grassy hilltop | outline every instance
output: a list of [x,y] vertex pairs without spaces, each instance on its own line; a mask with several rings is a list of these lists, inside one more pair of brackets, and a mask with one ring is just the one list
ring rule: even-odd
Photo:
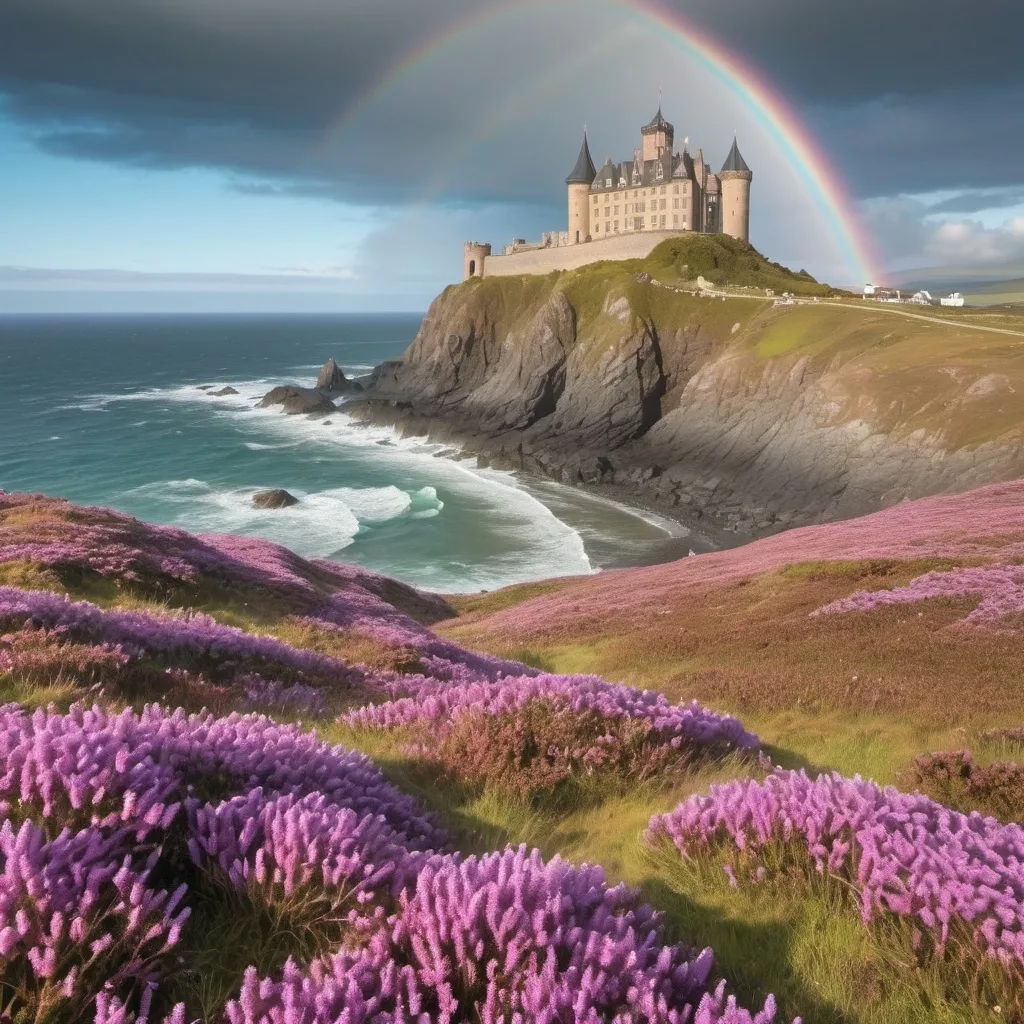
[[[372,412],[411,431],[462,438],[495,462],[571,483],[624,485],[648,499],[753,536],[788,526],[862,514],[909,499],[1024,475],[1024,314],[1007,310],[896,308],[851,297],[771,263],[745,243],[719,236],[692,235],[664,242],[645,260],[600,263],[551,275],[474,279],[447,289],[433,304],[415,341],[381,383],[384,401]],[[776,306],[768,291],[795,293],[797,304]],[[713,281],[723,294],[700,294],[697,276]]]
[[[190,535],[38,496],[0,495],[0,819],[0,989],[11,1020],[260,1024],[406,1019],[511,1020],[721,1021],[902,1022],[1019,1020],[1024,1008],[1024,829],[1024,783],[1019,632],[1024,612],[1024,485],[1016,483],[910,504],[858,521],[797,530],[749,546],[668,565],[531,585],[446,601],[356,568],[307,561],[264,541]],[[897,784],[906,795],[831,773]]]

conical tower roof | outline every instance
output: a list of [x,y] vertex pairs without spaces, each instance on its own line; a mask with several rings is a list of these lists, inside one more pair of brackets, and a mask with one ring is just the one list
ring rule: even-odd
[[665,130],[670,132],[674,132],[674,127],[664,118],[660,104],[656,114],[650,122],[642,127],[641,133],[644,134],[660,130]]
[[592,184],[597,173],[590,154],[586,132],[585,131],[580,152],[574,168],[566,179],[566,184]]
[[721,170],[721,172],[733,171],[750,172],[750,168],[746,163],[739,151],[735,135],[731,149]]

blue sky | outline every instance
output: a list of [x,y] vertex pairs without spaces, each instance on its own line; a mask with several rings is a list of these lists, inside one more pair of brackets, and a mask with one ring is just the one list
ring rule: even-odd
[[[564,176],[575,159],[582,123],[588,122],[595,160],[626,158],[664,89],[666,114],[715,167],[723,159],[734,130],[755,173],[751,239],[769,256],[840,284],[857,284],[793,170],[747,108],[722,91],[667,38],[612,0],[557,0],[524,8],[511,0],[436,0],[425,7],[406,0],[295,0],[286,7],[263,0],[4,0],[0,19],[0,312],[139,309],[423,309],[440,288],[459,276],[463,239],[503,241],[564,227]],[[1024,71],[1011,42],[1024,27],[1021,5],[982,0],[968,12],[947,0],[813,4],[808,0],[670,0],[796,107],[840,174],[888,272],[988,280],[1024,275],[1024,153],[1019,112],[1024,106]],[[405,53],[484,7],[496,14],[386,84]]]

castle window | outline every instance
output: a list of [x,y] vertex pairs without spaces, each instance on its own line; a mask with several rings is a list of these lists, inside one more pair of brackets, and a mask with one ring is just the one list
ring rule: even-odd
[[619,181],[619,188],[623,188],[627,185],[627,181],[625,176],[620,176]]
[[610,214],[610,208],[611,207],[607,206],[604,209],[604,213],[607,218]]
[[664,195],[666,192],[667,186],[662,185],[660,189],[660,194]]
[[607,188],[611,188],[612,186],[612,179],[610,178],[606,178],[605,181],[605,187]]
[[610,230],[610,223],[606,222],[605,225],[605,233],[608,233]]
[[678,194],[679,190],[679,185],[674,183],[673,188],[673,192],[674,194]]
[[673,214],[673,227],[677,227],[679,218],[678,219],[678,214]]
[[660,219],[660,225],[662,228],[666,227],[666,219],[667,219],[665,215],[662,215]]
[[469,276],[475,276],[476,270],[476,264],[475,260],[470,260],[469,267]]
[[617,233],[619,232],[619,221],[617,220],[615,221],[614,222],[614,232]]
[[656,168],[656,179],[661,180],[663,177],[663,165],[659,162]]
[[661,199],[660,202],[660,209],[665,210],[667,201],[666,199]]
[[680,205],[680,202],[678,198],[674,198],[673,201],[673,209],[679,209]]

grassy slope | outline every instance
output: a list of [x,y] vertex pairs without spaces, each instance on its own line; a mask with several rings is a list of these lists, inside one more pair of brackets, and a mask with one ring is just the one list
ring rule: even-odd
[[[788,766],[861,775],[892,784],[915,756],[926,751],[972,747],[982,762],[1006,755],[979,740],[982,729],[1021,724],[1024,677],[1018,633],[964,628],[957,624],[977,602],[973,599],[939,600],[862,615],[810,618],[811,610],[860,590],[897,587],[930,570],[983,563],[993,556],[1019,561],[1020,517],[1004,511],[987,518],[981,503],[967,499],[932,503],[928,537],[956,537],[962,556],[913,557],[913,530],[908,534],[911,557],[895,557],[884,520],[857,540],[862,552],[874,544],[882,557],[843,558],[843,543],[835,542],[834,560],[800,561],[800,547],[816,556],[829,545],[830,527],[822,527],[816,542],[793,543],[773,561],[764,548],[785,541],[778,537],[724,558],[715,571],[696,572],[711,555],[663,567],[478,596],[457,601],[461,616],[439,627],[442,633],[467,645],[524,658],[555,671],[592,672],[739,713],[768,743],[774,760]],[[843,894],[826,885],[732,890],[712,868],[683,870],[676,859],[645,856],[636,839],[651,812],[672,806],[680,794],[639,792],[544,823],[520,819],[508,810],[485,805],[473,812],[512,839],[524,838],[571,857],[598,860],[618,876],[641,885],[684,931],[714,945],[723,970],[746,994],[774,990],[787,1010],[814,1021],[993,1020],[984,1006],[945,1000],[941,975],[913,966],[904,937],[861,930]],[[991,1007],[1004,998],[995,985],[978,1002]],[[720,777],[715,770],[690,782],[697,790]],[[943,545],[925,542],[922,521],[922,551]],[[636,594],[631,608],[622,594]]]
[[[1024,531],[1024,515],[975,499],[943,513],[904,531],[921,557],[892,557],[893,544],[883,524],[858,544],[878,547],[880,557],[852,559],[827,526],[817,541],[774,538],[750,549],[686,560],[679,566],[522,586],[457,602],[461,615],[438,629],[470,646],[513,654],[557,670],[594,671],[663,690],[675,697],[701,696],[713,707],[734,709],[772,745],[772,757],[786,765],[864,773],[887,783],[919,751],[964,745],[965,731],[1020,722],[1021,669],[1017,639],[948,628],[971,604],[950,602],[859,617],[809,620],[808,611],[864,587],[895,586],[929,568],[982,561],[986,552],[1016,552]],[[871,1023],[987,1021],[1003,994],[994,986],[969,999],[962,984],[945,993],[957,972],[916,968],[905,932],[863,928],[849,892],[788,876],[783,883],[734,891],[714,865],[685,870],[677,857],[648,853],[639,837],[652,813],[668,810],[689,793],[758,769],[738,762],[701,769],[672,790],[639,785],[584,792],[575,804],[526,807],[490,794],[472,794],[423,770],[402,751],[399,737],[348,730],[325,721],[315,724],[328,738],[366,750],[401,786],[420,795],[456,832],[462,849],[484,851],[506,842],[535,844],[546,853],[601,863],[612,876],[641,886],[681,938],[715,947],[719,968],[745,1003],[756,1003],[770,990],[780,997],[783,1021],[800,1012],[806,1021]],[[161,600],[84,575],[57,579],[47,572],[9,562],[0,574],[0,583],[64,590],[111,607],[198,607],[222,621],[304,643],[271,593],[232,593],[208,587],[165,593]],[[194,955],[209,966],[203,977],[209,991],[190,995],[196,1005],[217,1006],[241,963],[276,966],[284,954],[276,924],[242,935],[235,919],[206,921]],[[0,677],[0,700],[65,704],[79,694],[69,684],[31,687]],[[342,637],[331,653],[369,662],[380,653]],[[544,626],[517,634],[508,621],[542,605]],[[963,557],[929,553],[950,530],[957,534]],[[703,578],[699,587],[678,578],[688,572]],[[633,596],[633,610],[621,604],[623,589]],[[831,549],[839,561],[823,560],[820,548]]]

